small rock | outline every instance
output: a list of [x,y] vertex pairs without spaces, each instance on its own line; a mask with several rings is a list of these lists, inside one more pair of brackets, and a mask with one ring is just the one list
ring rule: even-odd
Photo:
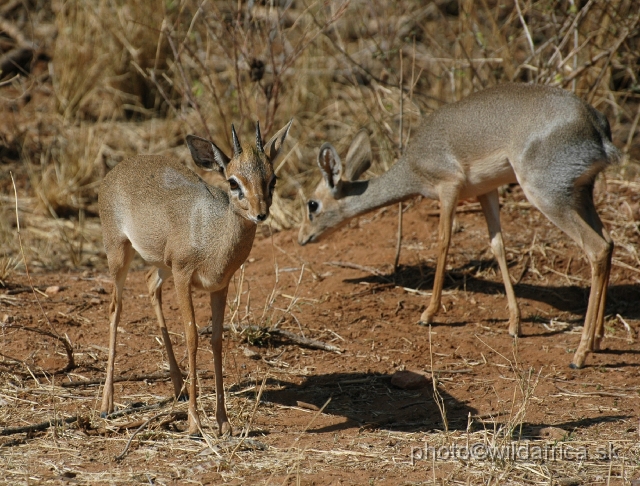
[[14,316],[8,314],[4,314],[2,317],[2,323],[6,324],[10,324],[14,322],[15,319]]
[[46,288],[45,293],[48,295],[54,295],[60,292],[61,288],[60,286],[54,285],[55,286],[50,286]]
[[306,409],[315,411],[319,411],[321,409],[317,406],[306,402],[300,401],[298,401],[296,402],[298,407]]
[[103,295],[107,293],[103,286],[97,286],[90,289],[93,292]]
[[420,388],[426,385],[428,382],[427,378],[421,373],[407,370],[402,371],[397,371],[392,375],[391,380],[391,384],[394,386],[402,389],[411,390]]
[[95,297],[89,300],[89,303],[93,305],[100,305],[102,302],[103,301],[99,298]]
[[538,430],[538,435],[542,438],[546,438],[554,440],[561,440],[565,438],[569,435],[569,432],[563,429],[556,427],[550,426],[548,427],[543,427]]
[[248,348],[244,348],[243,351],[245,357],[256,360],[260,360],[262,356],[258,353]]

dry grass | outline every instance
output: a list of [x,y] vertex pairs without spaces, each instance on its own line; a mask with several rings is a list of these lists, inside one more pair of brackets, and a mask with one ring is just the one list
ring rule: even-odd
[[22,3],[8,10],[7,17],[18,29],[25,25],[25,12],[41,26],[27,31],[51,59],[47,67],[40,56],[24,67],[33,73],[4,82],[2,102],[11,113],[0,128],[8,154],[18,154],[31,180],[31,195],[37,195],[46,216],[79,218],[82,211],[95,212],[96,187],[107,169],[129,154],[141,152],[177,152],[187,132],[212,138],[224,147],[229,147],[229,126],[233,121],[246,135],[256,117],[261,120],[265,134],[294,116],[288,153],[277,169],[280,180],[272,224],[276,230],[296,225],[300,217],[298,195],[315,182],[315,151],[324,140],[332,140],[340,150],[362,126],[370,130],[379,171],[389,167],[409,139],[420,114],[488,86],[514,81],[554,84],[576,92],[610,117],[616,141],[627,157],[621,172],[625,178],[635,178],[640,150],[636,139],[640,109],[636,61],[638,57],[640,8],[631,0],[592,0],[575,6],[571,1],[510,3],[442,1],[419,6],[411,2],[275,2],[237,10],[237,2],[214,2],[201,8],[197,2],[127,2],[121,5],[104,0],[54,2],[52,10],[25,11]]
[[[607,115],[625,159],[598,192],[602,215],[617,244],[615,265],[640,268],[638,249],[638,201],[617,197],[617,187],[639,188],[640,81],[636,62],[640,56],[640,6],[636,0],[547,1],[443,0],[427,2],[369,0],[236,2],[70,0],[53,2],[0,0],[0,55],[22,46],[35,46],[31,59],[0,79],[0,187],[0,286],[13,279],[21,264],[7,167],[18,177],[20,216],[29,267],[50,269],[100,267],[105,264],[96,214],[96,189],[108,169],[133,153],[165,153],[190,163],[183,142],[187,132],[209,137],[228,149],[232,121],[245,138],[258,118],[266,135],[294,116],[287,152],[277,167],[279,181],[270,222],[274,230],[296,226],[301,215],[299,196],[316,183],[315,154],[322,141],[331,140],[341,153],[358,130],[366,126],[372,137],[376,163],[372,172],[388,169],[409,139],[422,114],[483,88],[510,81],[552,84],[574,91]],[[628,478],[639,470],[639,444],[619,440],[614,430],[587,431],[553,442],[519,435],[540,376],[519,367],[516,356],[509,358],[492,357],[510,371],[514,398],[506,409],[509,419],[500,430],[492,418],[472,416],[467,432],[399,433],[381,429],[363,433],[366,450],[358,442],[345,449],[318,450],[303,440],[301,426],[286,445],[264,451],[259,440],[207,438],[205,443],[191,441],[165,424],[153,423],[137,437],[129,454],[141,462],[156,460],[166,465],[153,477],[113,465],[107,474],[88,471],[81,478],[88,484],[126,484],[175,481],[215,470],[231,481],[270,475],[276,485],[319,471],[318,463],[331,470],[382,472],[388,469],[415,471],[411,455],[413,446],[434,447],[480,443],[506,447],[515,440],[548,448],[558,443],[593,448],[617,445],[621,461],[599,461],[445,460],[417,464],[446,478],[446,484],[551,483],[597,473],[606,482],[619,473]],[[97,424],[98,387],[78,390],[61,387],[55,378],[25,381],[22,374],[34,372],[17,356],[18,364],[4,365],[0,377],[0,423],[27,424],[75,413]],[[61,479],[73,480],[74,469],[84,460],[76,453],[88,438],[81,424],[53,427],[15,454],[10,446],[2,453],[4,482],[29,485],[43,477],[32,468],[42,450],[56,449],[61,460],[41,465]],[[293,373],[274,358],[273,364],[252,387],[229,392],[228,405],[234,423],[249,431],[255,418],[269,416],[277,405],[259,401],[260,381]],[[232,324],[274,325],[289,314],[296,298],[276,303],[275,290],[259,312],[250,310],[251,291],[240,277],[230,313]],[[107,462],[124,449],[125,435],[112,434],[120,424],[114,421],[91,442]],[[205,391],[199,399],[201,410],[214,411],[214,395]],[[122,400],[153,402],[157,397],[143,391]],[[75,350],[102,362],[105,353],[88,348]],[[138,414],[121,419],[123,425],[152,415]],[[531,244],[530,258],[546,250]]]

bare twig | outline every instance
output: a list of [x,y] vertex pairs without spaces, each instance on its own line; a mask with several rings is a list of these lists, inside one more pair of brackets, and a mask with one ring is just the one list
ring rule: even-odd
[[[308,338],[280,328],[271,328],[255,326],[236,327],[235,330],[241,333],[245,331],[258,332],[272,335],[276,335],[287,339],[298,345],[310,348],[323,350],[340,354],[342,350],[335,346],[314,339]],[[211,333],[211,327],[210,325],[198,331],[202,335]],[[230,326],[224,326],[224,331],[234,331],[234,329]]]
[[[67,335],[63,337],[55,333],[36,328],[7,324],[2,326],[5,329],[14,329],[27,331],[36,333],[51,337],[61,342],[66,351],[68,363],[63,369],[49,374],[63,374],[77,367],[74,361],[73,347]],[[37,376],[41,376],[45,373],[36,373]]]
[[63,419],[53,419],[42,422],[41,423],[27,426],[15,427],[10,427],[0,430],[0,436],[5,436],[22,433],[31,433],[45,430],[53,426],[59,426],[65,424],[70,424],[75,422],[79,419],[79,415],[77,415]]
[[[113,381],[114,383],[119,382],[154,381],[161,381],[170,379],[170,376],[169,372],[158,372],[160,373],[155,373],[140,375],[134,375],[115,377]],[[100,385],[104,384],[105,380],[103,379],[99,379],[95,380],[86,380],[67,382],[60,383],[60,386],[66,388]],[[182,372],[183,377],[187,376],[187,372]]]
[[48,334],[46,331],[37,331],[33,328],[27,328],[30,330],[51,336],[62,342],[67,353],[68,361],[67,365],[62,372],[65,372],[75,368],[76,366],[73,353],[73,349],[67,335],[63,339],[57,332],[44,310],[38,297],[30,275],[22,242],[18,206],[18,201],[17,190],[14,177],[12,172],[10,172],[14,192],[16,221],[16,229],[21,253],[26,274],[35,299],[45,320],[53,332]]

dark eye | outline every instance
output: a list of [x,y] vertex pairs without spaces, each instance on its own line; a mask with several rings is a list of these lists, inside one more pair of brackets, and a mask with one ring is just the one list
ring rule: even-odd
[[315,213],[318,209],[319,205],[318,202],[314,201],[315,200],[310,200],[308,203],[308,208],[310,213]]
[[243,193],[241,189],[240,188],[239,184],[235,179],[231,178],[232,179],[228,179],[229,186],[231,190],[237,193],[237,196],[239,200],[243,199]]

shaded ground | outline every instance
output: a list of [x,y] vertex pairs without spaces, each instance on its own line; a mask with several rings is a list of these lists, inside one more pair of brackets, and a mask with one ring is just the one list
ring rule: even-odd
[[[242,277],[238,274],[229,294],[228,323],[276,326],[341,347],[341,354],[300,347],[282,338],[226,332],[224,346],[227,405],[236,436],[229,440],[213,436],[215,404],[212,355],[205,335],[199,343],[200,404],[207,442],[188,439],[181,415],[167,421],[169,407],[105,421],[98,414],[101,386],[69,386],[69,382],[104,379],[107,349],[107,310],[111,285],[104,267],[73,272],[32,274],[40,302],[56,333],[70,337],[78,367],[70,372],[50,375],[68,364],[64,349],[55,339],[29,331],[26,326],[50,331],[23,275],[13,275],[0,300],[4,325],[0,339],[0,428],[23,426],[58,417],[81,416],[80,421],[39,432],[1,437],[0,459],[6,484],[66,483],[89,484],[382,484],[459,483],[626,484],[640,477],[640,349],[640,273],[637,259],[638,223],[633,210],[638,201],[638,186],[609,181],[606,194],[600,187],[600,212],[618,243],[610,283],[604,351],[588,357],[585,370],[570,370],[568,365],[579,341],[591,270],[580,250],[538,212],[529,208],[517,187],[505,195],[502,217],[511,274],[522,311],[524,336],[515,343],[507,334],[507,307],[500,276],[489,250],[485,225],[476,203],[464,201],[458,216],[460,231],[454,235],[442,309],[432,330],[415,325],[431,287],[436,255],[437,203],[414,200],[405,214],[401,267],[393,273],[397,207],[388,208],[360,219],[320,244],[299,248],[293,231],[258,237]],[[141,376],[166,371],[159,334],[144,283],[144,266],[138,261],[130,274],[118,345],[116,375]],[[171,395],[170,381],[151,379],[116,383],[115,400],[121,408],[137,402],[153,404]],[[462,446],[529,446],[528,455],[492,459],[482,456],[433,457],[431,448]],[[165,288],[165,310],[181,367],[187,362],[181,323],[171,282]],[[428,384],[412,391],[392,386],[391,374],[404,369],[425,373]],[[199,327],[205,327],[209,312],[205,293],[194,293]],[[114,460],[141,425],[122,462]],[[436,370],[438,396],[434,396],[431,370]],[[530,447],[539,447],[547,456],[535,456]],[[58,292],[43,292],[50,286],[61,286]],[[246,430],[247,440],[237,439]]]

